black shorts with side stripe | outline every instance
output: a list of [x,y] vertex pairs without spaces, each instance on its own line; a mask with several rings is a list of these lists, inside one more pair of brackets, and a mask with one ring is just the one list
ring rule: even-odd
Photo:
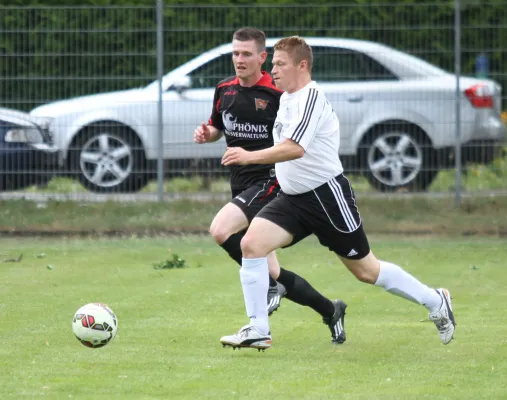
[[261,182],[259,182],[243,190],[232,190],[232,198],[231,202],[239,207],[245,215],[250,223],[260,210],[271,201],[276,198],[280,190],[279,182],[274,178]]
[[295,244],[310,235],[315,234],[321,244],[342,257],[350,259],[361,259],[369,253],[370,249],[366,235],[363,229],[361,218],[357,207],[353,190],[347,178],[341,174],[328,182],[311,191],[296,195],[288,195],[282,192],[277,198],[272,201],[258,213],[257,217],[266,219],[281,227],[293,235],[293,240],[289,247]]

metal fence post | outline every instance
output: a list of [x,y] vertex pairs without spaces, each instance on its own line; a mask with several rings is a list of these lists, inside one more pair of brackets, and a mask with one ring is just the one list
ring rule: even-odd
[[164,58],[163,51],[163,23],[164,5],[163,0],[157,0],[156,6],[157,8],[157,66],[158,92],[158,105],[157,120],[158,142],[157,174],[158,192],[158,201],[161,202],[163,201],[164,190],[163,186],[164,178],[164,173],[163,166],[164,162],[163,157],[163,115],[162,98],[163,90],[162,86],[163,72],[163,62]]
[[461,19],[460,0],[454,0],[455,10],[455,63],[456,85],[455,104],[456,122],[455,133],[456,137],[455,154],[456,181],[455,190],[455,205],[459,206],[461,202],[461,167],[462,169],[461,160],[461,145],[460,141],[461,135],[461,95],[460,86],[461,64]]

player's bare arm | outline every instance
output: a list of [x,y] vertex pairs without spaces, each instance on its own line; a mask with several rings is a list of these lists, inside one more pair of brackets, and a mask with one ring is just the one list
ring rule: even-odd
[[222,164],[226,166],[237,164],[241,165],[256,164],[270,164],[293,160],[303,157],[304,153],[304,148],[291,139],[285,139],[284,141],[272,147],[266,149],[250,152],[238,147],[231,147],[227,149],[222,159]]
[[195,129],[194,134],[194,142],[198,144],[209,143],[214,142],[218,140],[223,136],[223,132],[211,125],[208,125],[203,122],[202,124]]

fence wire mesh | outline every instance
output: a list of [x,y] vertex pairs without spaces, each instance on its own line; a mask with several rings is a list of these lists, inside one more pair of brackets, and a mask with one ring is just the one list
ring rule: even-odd
[[[214,88],[219,80],[234,74],[229,48],[210,53],[206,51],[231,42],[233,31],[246,25],[263,29],[269,39],[297,34],[307,38],[350,39],[333,42],[314,42],[314,76],[326,93],[340,119],[342,139],[341,154],[346,169],[359,191],[410,191],[447,192],[455,190],[455,76],[454,9],[451,2],[419,4],[346,5],[164,6],[163,25],[163,54],[157,54],[157,7],[0,7],[0,105],[26,114],[0,109],[0,191],[20,190],[44,193],[71,193],[78,198],[92,198],[95,193],[138,193],[139,198],[157,191],[157,57],[163,57],[164,72],[163,87],[163,143],[165,191],[209,190],[227,192],[228,170],[219,164],[226,143],[199,145],[192,143],[193,129],[210,116]],[[469,193],[507,189],[507,158],[504,145],[505,101],[507,50],[507,5],[503,2],[462,1],[461,52],[461,112],[463,187]],[[269,56],[264,69],[270,70]]]

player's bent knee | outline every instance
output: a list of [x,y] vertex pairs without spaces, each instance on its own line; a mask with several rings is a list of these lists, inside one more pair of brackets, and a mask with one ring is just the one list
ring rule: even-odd
[[209,230],[210,233],[215,242],[220,245],[224,243],[231,235],[231,233],[225,230],[224,230],[212,225]]
[[352,272],[356,278],[360,281],[364,283],[373,284],[376,282],[377,277],[373,272],[366,269],[354,269],[356,270],[352,270]]
[[241,243],[241,248],[243,257],[248,258],[255,258],[266,257],[268,252],[263,249],[261,243],[257,241],[254,235],[249,234],[248,233],[242,238]]
[[343,260],[342,260],[352,274],[360,281],[364,283],[374,284],[376,281],[378,276],[378,272],[374,269],[370,268],[367,263],[366,265],[360,262],[355,262],[351,260]]
[[379,266],[378,261],[375,257],[370,251],[366,256],[361,259],[357,260],[349,259],[340,257],[342,261],[352,274],[360,281],[364,283],[373,284],[377,281],[379,273]]

